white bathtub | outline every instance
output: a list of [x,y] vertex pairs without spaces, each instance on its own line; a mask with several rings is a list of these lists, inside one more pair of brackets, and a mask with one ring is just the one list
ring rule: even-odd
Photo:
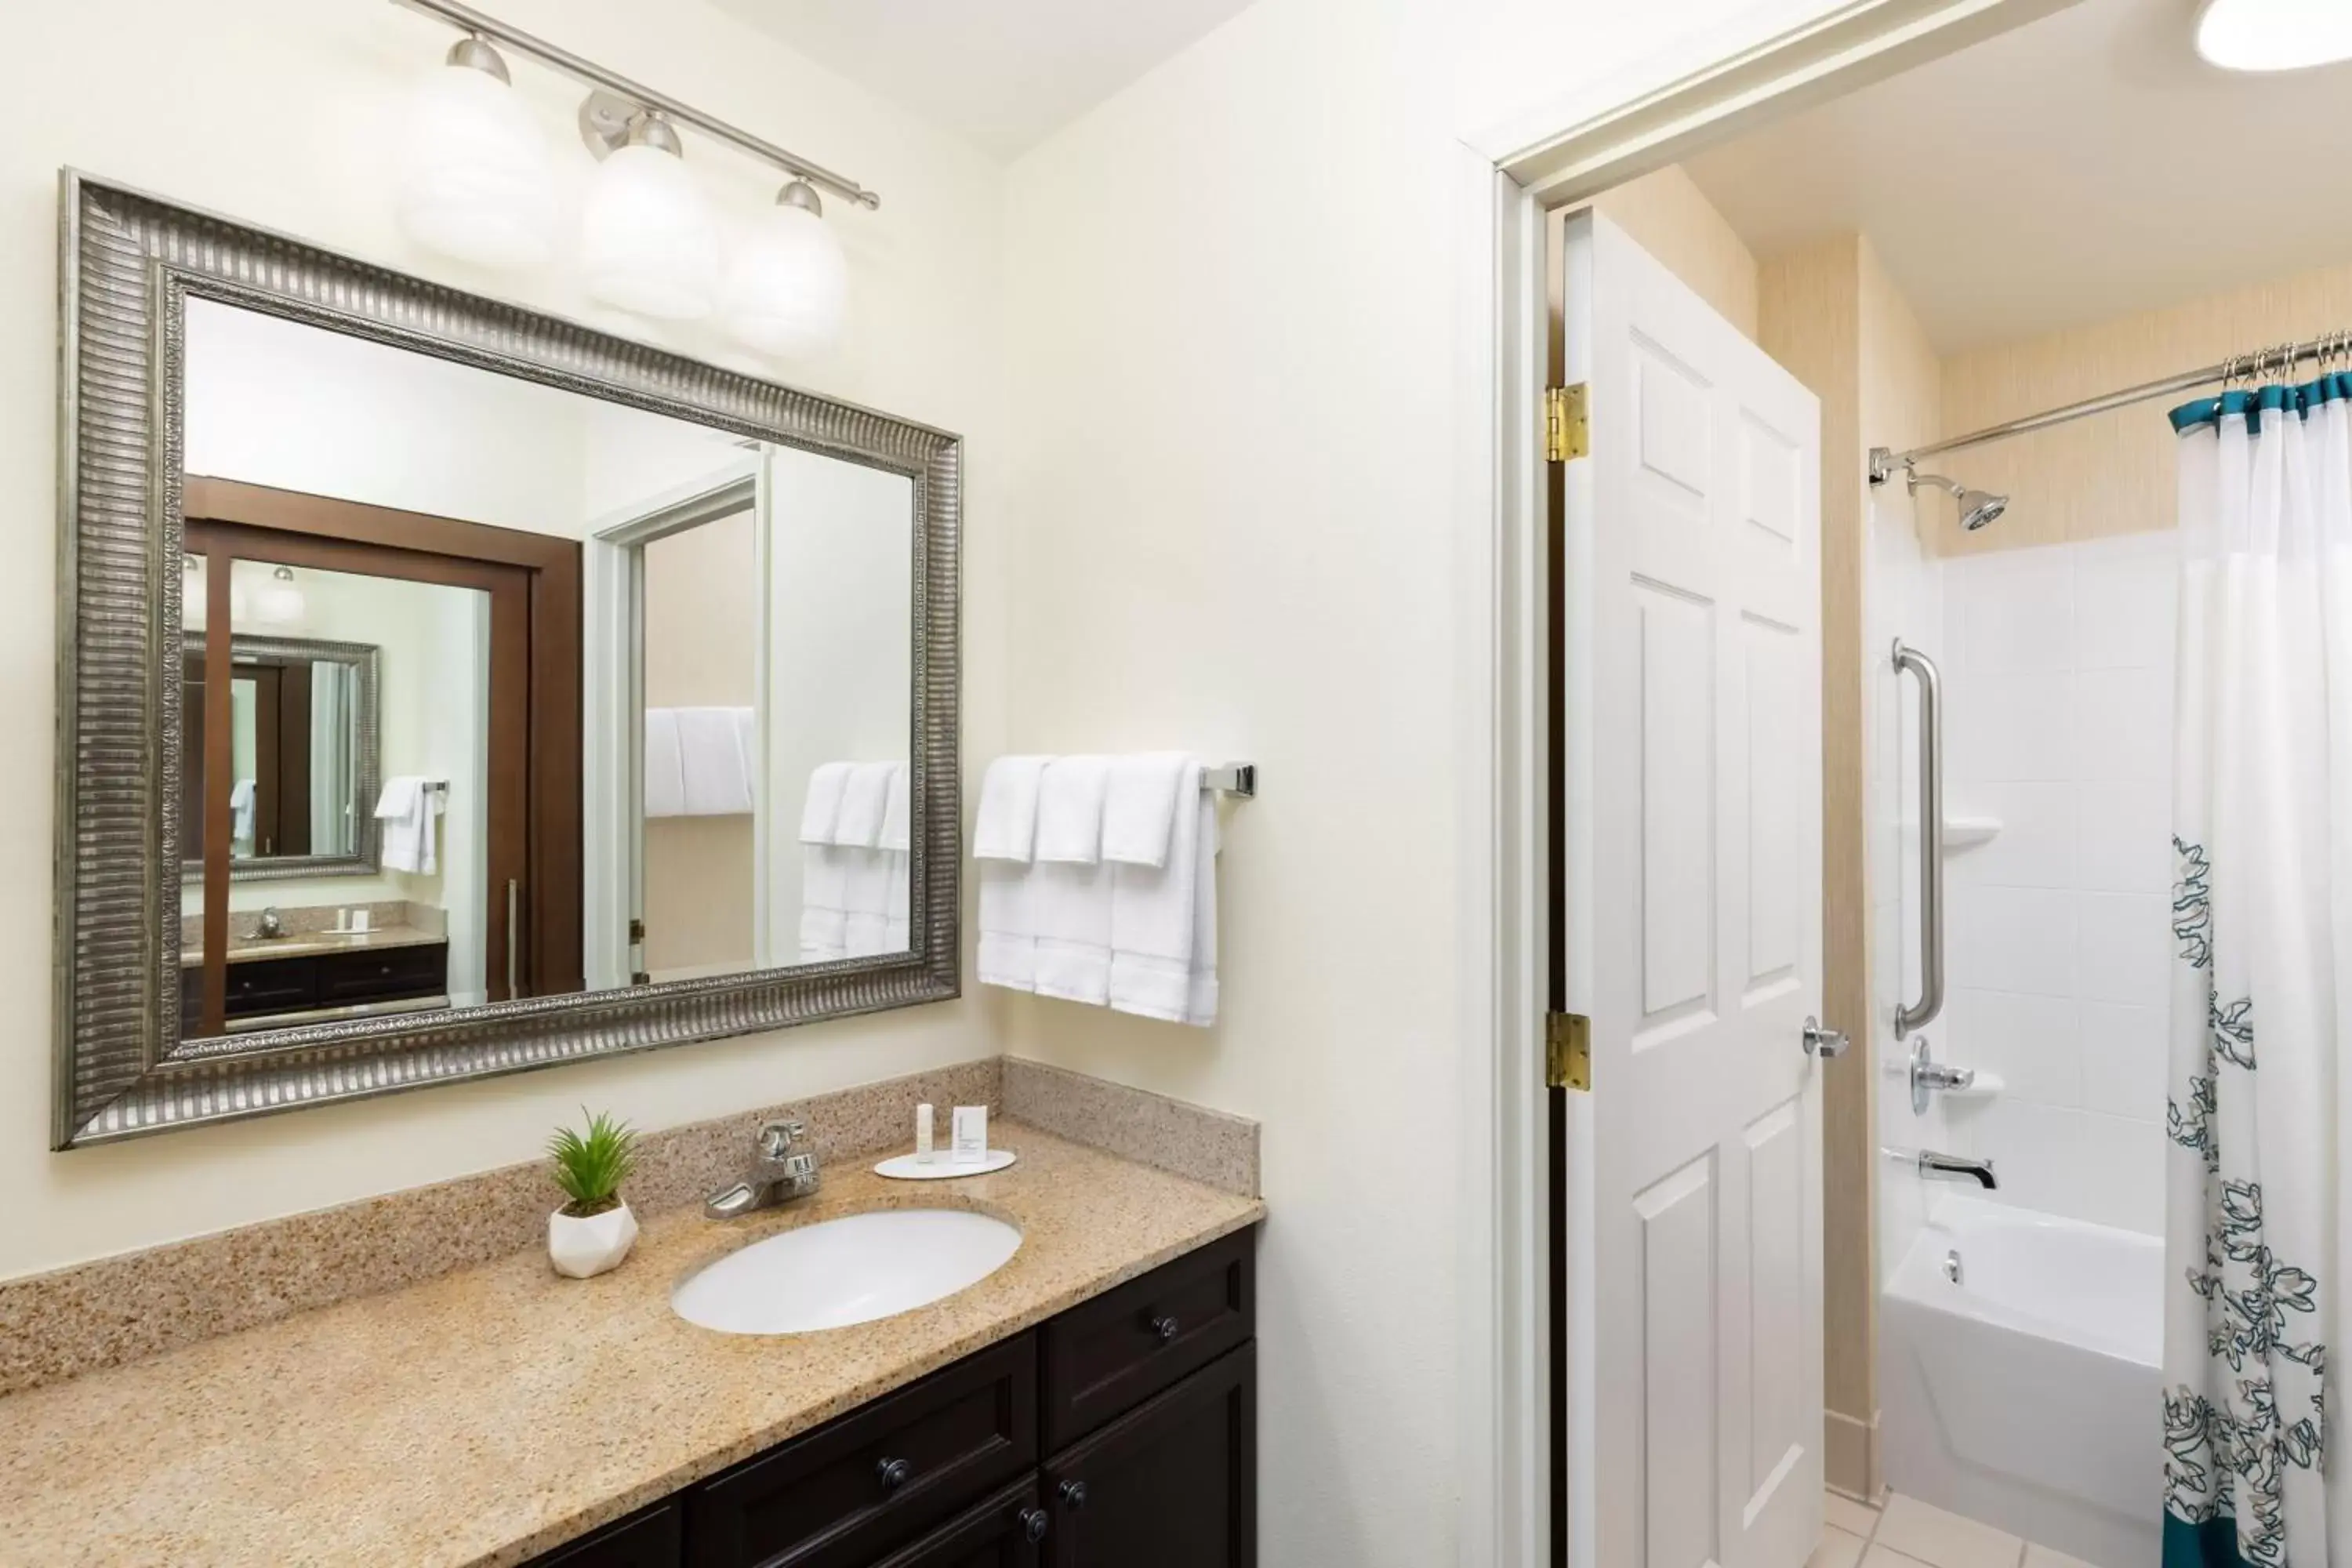
[[[2160,1557],[2162,1244],[2158,1238],[1954,1194],[1940,1196],[1934,1218],[1893,1273],[1881,1306],[1882,1451],[1889,1487],[2108,1568],[2145,1568]],[[1960,1283],[1946,1279],[1947,1256],[1960,1254]]]

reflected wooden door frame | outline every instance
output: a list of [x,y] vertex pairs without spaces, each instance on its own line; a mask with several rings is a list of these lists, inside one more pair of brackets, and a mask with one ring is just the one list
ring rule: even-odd
[[[490,595],[493,625],[490,715],[493,734],[525,734],[516,778],[492,778],[489,814],[488,991],[492,1000],[506,1000],[506,900],[498,893],[510,876],[521,889],[517,988],[525,995],[574,993],[583,989],[581,895],[581,548],[571,540],[193,474],[184,479],[183,509],[190,552],[222,549],[228,556],[479,589]],[[217,925],[210,917],[212,875],[208,865],[205,951],[208,1012],[215,936],[225,943],[226,910]]]

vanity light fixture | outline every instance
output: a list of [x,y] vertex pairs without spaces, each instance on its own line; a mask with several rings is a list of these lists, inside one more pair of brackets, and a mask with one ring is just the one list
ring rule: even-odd
[[656,112],[640,111],[631,119],[624,144],[607,153],[591,184],[583,212],[581,260],[592,296],[632,312],[660,320],[694,320],[708,314],[712,307],[719,267],[717,228],[703,195],[684,164],[682,146],[674,129]]
[[558,215],[554,167],[542,130],[511,86],[508,67],[495,47],[470,35],[453,45],[442,64],[421,80],[404,120],[401,163],[395,199],[398,220],[410,237],[431,250],[490,268],[508,271],[543,264],[551,258]]
[[819,195],[807,183],[797,178],[782,188],[773,209],[758,219],[738,244],[729,268],[722,305],[727,331],[738,342],[762,353],[786,360],[807,358],[827,351],[839,340],[846,313],[847,268],[840,241],[824,219]]
[[307,607],[305,597],[290,567],[281,564],[272,570],[269,584],[257,593],[254,607],[255,618],[264,625],[283,626],[301,621]]
[[[846,265],[837,238],[824,222],[818,189],[870,210],[880,206],[877,192],[455,0],[392,0],[396,5],[434,17],[468,35],[450,55],[453,67],[462,52],[476,68],[440,75],[493,75],[512,101],[495,45],[530,58],[592,89],[577,117],[582,138],[603,164],[591,182],[582,222],[583,263],[592,295],[649,318],[689,321],[723,303],[728,331],[737,340],[765,353],[794,358],[821,351],[838,337],[845,312]],[[691,128],[779,169],[790,177],[773,210],[755,221],[739,253],[721,268],[715,222],[683,160],[679,128]],[[484,97],[479,88],[461,88],[450,94],[478,110]],[[409,223],[410,232],[436,248],[457,252]],[[551,181],[539,187],[552,209]],[[474,51],[499,64],[492,73]]]
[[2204,0],[2195,22],[2195,46],[2200,55],[2210,63],[2229,69],[2256,73],[2294,70],[2352,58],[2352,6],[2342,0]]

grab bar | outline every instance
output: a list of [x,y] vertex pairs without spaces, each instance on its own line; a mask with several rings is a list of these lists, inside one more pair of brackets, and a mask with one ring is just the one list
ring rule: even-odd
[[1945,996],[1942,738],[1940,714],[1940,676],[1935,662],[1921,651],[1907,647],[1898,638],[1892,648],[1895,670],[1914,674],[1919,681],[1919,816],[1922,983],[1920,999],[1913,1005],[1898,1007],[1894,1026],[1897,1041],[1938,1016]]

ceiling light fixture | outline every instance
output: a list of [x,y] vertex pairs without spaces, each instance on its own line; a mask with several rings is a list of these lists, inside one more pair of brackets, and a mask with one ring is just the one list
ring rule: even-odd
[[2210,64],[2232,70],[2256,72],[2295,70],[2352,58],[2352,6],[2342,0],[2203,0],[2195,25],[2195,46],[2200,55]]
[[298,584],[292,569],[280,563],[272,570],[268,584],[258,591],[254,607],[255,618],[262,624],[282,626],[300,621],[307,607],[304,595]]
[[719,273],[718,230],[702,195],[684,163],[682,145],[671,126],[658,115],[642,111],[632,119],[625,143],[608,153],[591,184],[582,216],[583,265],[590,293],[600,300],[650,318],[684,321],[706,316],[712,307]]
[[550,257],[558,216],[553,164],[543,132],[513,89],[505,61],[488,43],[470,35],[453,45],[443,63],[418,84],[404,121],[395,208],[401,226],[412,239],[434,251],[489,268],[509,270],[543,264]]
[[737,246],[728,269],[721,304],[727,331],[738,342],[762,353],[787,360],[810,358],[832,349],[841,335],[846,311],[847,268],[840,241],[824,219],[821,200],[808,183],[796,179],[782,187],[772,208],[759,218]]

